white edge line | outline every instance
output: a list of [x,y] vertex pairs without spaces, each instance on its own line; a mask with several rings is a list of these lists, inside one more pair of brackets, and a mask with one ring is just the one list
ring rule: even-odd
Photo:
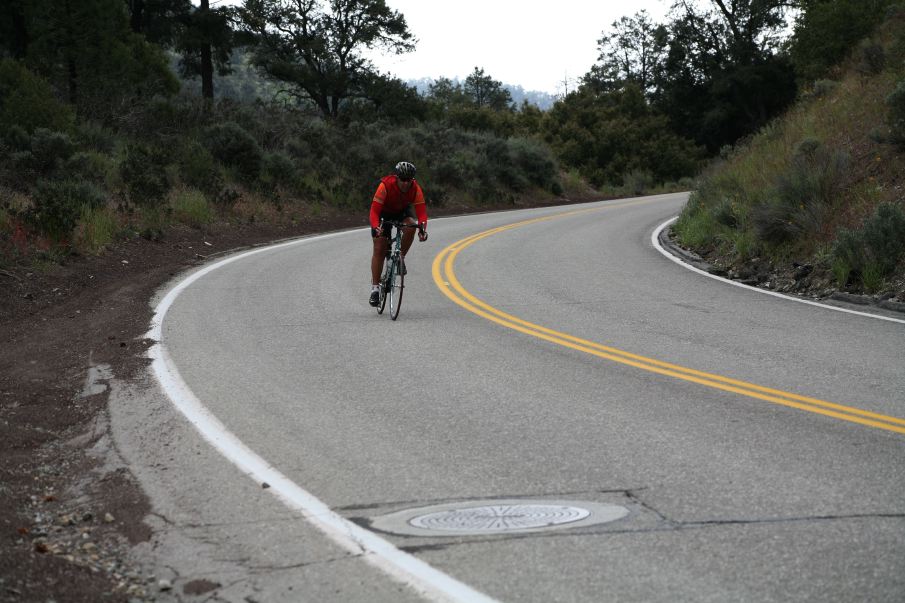
[[239,253],[194,272],[171,289],[156,306],[147,337],[155,342],[148,352],[154,375],[173,404],[214,448],[256,483],[268,483],[270,492],[289,508],[297,512],[334,542],[354,555],[361,555],[363,559],[429,600],[446,601],[491,602],[495,600],[397,548],[388,541],[333,512],[327,505],[282,474],[230,432],[194,394],[180,376],[162,341],[162,323],[167,312],[177,297],[190,285],[207,274],[230,263],[258,253],[351,233],[356,229],[300,239]]
[[651,244],[664,256],[687,269],[721,282],[771,296],[835,311],[876,319],[905,324],[905,320],[874,314],[857,311],[790,296],[744,284],[736,281],[720,277],[700,269],[685,262],[662,247],[658,240],[661,232],[669,225],[678,219],[678,215],[664,222],[654,230],[651,236]]

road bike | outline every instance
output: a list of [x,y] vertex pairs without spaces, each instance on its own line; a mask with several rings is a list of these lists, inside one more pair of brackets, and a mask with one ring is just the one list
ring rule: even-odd
[[402,228],[419,228],[413,224],[406,224],[395,221],[385,221],[381,224],[390,226],[391,237],[390,235],[391,246],[387,253],[382,274],[379,285],[379,294],[377,310],[379,315],[384,312],[385,307],[389,302],[389,314],[392,320],[396,320],[399,314],[404,287],[404,276],[401,272],[401,266]]

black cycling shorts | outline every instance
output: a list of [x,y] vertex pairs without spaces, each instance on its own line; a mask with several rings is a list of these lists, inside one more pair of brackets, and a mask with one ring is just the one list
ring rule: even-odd
[[388,221],[404,222],[406,218],[411,218],[417,220],[416,214],[412,205],[408,205],[405,209],[400,212],[381,212],[380,217],[384,222],[382,226],[382,236],[389,238],[391,235],[390,226],[385,222]]

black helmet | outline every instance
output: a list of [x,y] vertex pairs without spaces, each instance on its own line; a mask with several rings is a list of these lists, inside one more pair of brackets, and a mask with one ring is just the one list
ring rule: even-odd
[[401,161],[395,165],[394,174],[400,179],[405,180],[411,180],[415,177],[416,169],[413,164],[405,161]]

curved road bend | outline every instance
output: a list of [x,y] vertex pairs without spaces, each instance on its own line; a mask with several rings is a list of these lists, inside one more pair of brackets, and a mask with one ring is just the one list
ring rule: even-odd
[[[905,595],[905,432],[856,423],[602,358],[489,320],[453,303],[435,283],[430,265],[445,247],[479,232],[529,219],[591,209],[496,232],[462,249],[439,279],[442,288],[452,275],[468,293],[492,308],[534,325],[648,359],[835,404],[882,417],[881,425],[905,427],[904,326],[761,296],[684,270],[660,255],[650,244],[650,231],[681,209],[685,195],[666,196],[433,220],[430,240],[413,248],[400,320],[393,322],[366,306],[369,234],[364,230],[252,255],[206,275],[178,296],[163,324],[163,342],[186,384],[218,419],[256,453],[341,515],[361,523],[400,509],[474,499],[521,498],[603,502],[626,507],[629,516],[609,524],[531,534],[429,537],[382,535],[427,563],[492,598],[515,601],[836,600],[901,601]],[[287,544],[276,537],[271,543],[276,553]],[[373,588],[388,601],[397,592]],[[370,571],[374,585],[390,579]]]

